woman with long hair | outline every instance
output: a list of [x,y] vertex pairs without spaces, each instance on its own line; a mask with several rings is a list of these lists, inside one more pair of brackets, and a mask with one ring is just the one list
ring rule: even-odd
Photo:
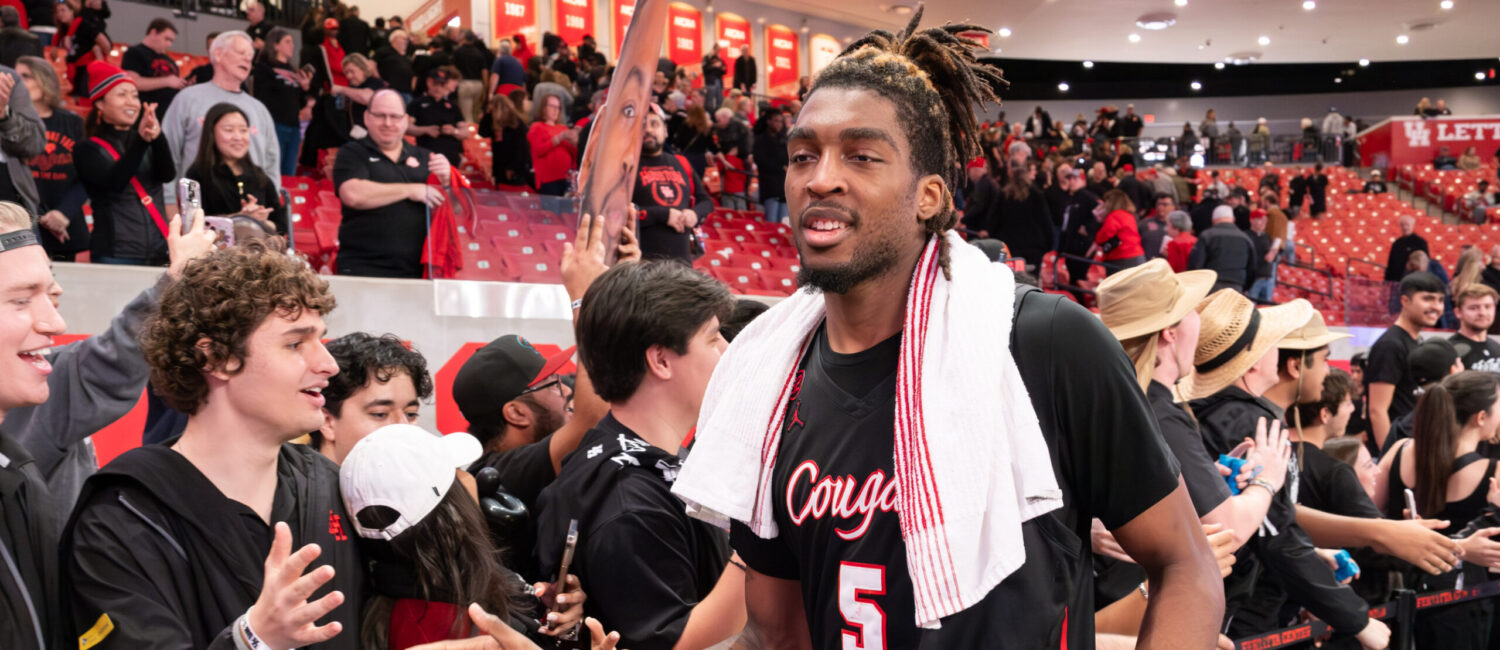
[[82,209],[88,197],[79,180],[73,156],[78,143],[83,140],[83,119],[75,113],[62,107],[61,82],[51,64],[44,59],[29,56],[19,58],[15,67],[25,84],[35,108],[46,129],[47,147],[44,153],[31,159],[29,163],[39,196],[39,223],[42,243],[50,258],[56,261],[74,261],[76,254],[89,248],[90,234]]
[[200,138],[198,154],[184,176],[201,184],[202,204],[205,214],[217,216],[243,214],[274,224],[278,232],[286,233],[289,226],[286,207],[281,204],[279,190],[266,174],[249,158],[250,136],[248,118],[238,106],[227,103],[219,103],[210,108],[203,121],[204,137]]
[[292,30],[277,26],[268,33],[253,69],[252,86],[253,96],[267,107],[273,120],[280,149],[281,173],[283,177],[295,175],[301,138],[300,112],[306,105],[312,79],[311,75],[294,67],[292,63],[295,46]]
[[[527,585],[521,577],[504,566],[481,509],[473,478],[460,469],[478,458],[482,446],[467,432],[438,437],[413,425],[399,424],[379,428],[357,442],[340,467],[340,487],[366,558],[371,596],[365,601],[359,638],[363,649],[400,650],[424,643],[469,637],[475,631],[466,609],[475,603],[525,637],[515,647],[527,647],[526,640],[572,648],[587,648],[588,639],[567,645],[566,636],[581,624],[584,596],[575,576],[568,575],[562,611],[547,612],[555,603],[550,583]],[[590,622],[590,636],[599,629],[596,622]]]
[[564,122],[564,109],[562,100],[557,94],[546,94],[535,99],[535,115],[529,128],[528,135],[536,184],[541,194],[563,196],[568,190],[569,172],[574,168],[578,154],[577,147],[579,129],[571,128]]
[[87,93],[93,105],[83,127],[86,139],[77,146],[75,160],[80,179],[92,204],[94,227],[90,244],[91,262],[98,263],[149,265],[165,265],[168,260],[166,241],[168,223],[162,197],[162,186],[177,177],[171,153],[156,116],[154,103],[141,103],[136,85],[117,67],[96,60],[89,65],[88,77],[96,81]]
[[479,135],[491,138],[492,172],[495,183],[510,186],[532,187],[530,146],[527,136],[527,123],[523,111],[506,95],[498,94],[491,98],[488,110],[488,119],[481,121]]
[[1457,296],[1462,293],[1464,289],[1475,282],[1479,281],[1486,266],[1485,256],[1482,250],[1477,246],[1471,246],[1463,251],[1458,258],[1450,287],[1452,296]]
[[375,92],[389,86],[378,75],[375,65],[364,54],[350,53],[343,58],[342,69],[345,77],[349,82],[349,86],[332,85],[333,96],[346,98],[349,103],[352,126],[364,128],[364,115]]
[[[1480,442],[1494,442],[1500,421],[1500,376],[1488,372],[1462,371],[1425,387],[1415,409],[1411,439],[1397,441],[1381,460],[1382,475],[1377,479],[1376,502],[1390,519],[1420,518],[1446,520],[1452,525],[1438,532],[1451,536],[1463,530],[1470,521],[1484,514],[1491,479],[1496,479],[1496,461],[1477,452]],[[1493,603],[1485,601],[1455,605],[1417,616],[1416,637],[1418,647],[1460,650],[1486,648]],[[1421,574],[1418,592],[1452,589],[1460,575],[1475,585],[1487,578],[1487,568],[1500,560],[1485,548],[1493,542],[1477,532],[1459,541],[1465,561],[1463,568],[1434,577]],[[1417,512],[1408,512],[1402,491],[1412,489]]]
[[1133,202],[1123,190],[1111,189],[1102,195],[1100,203],[1093,212],[1101,226],[1086,257],[1092,257],[1097,253],[1103,252],[1107,275],[1123,269],[1137,266],[1145,262],[1144,252],[1135,217],[1136,209]]
[[687,108],[685,120],[682,127],[672,136],[672,143],[675,149],[687,159],[697,177],[703,178],[707,164],[709,148],[712,142],[712,122],[704,105],[695,103]]
[[1050,210],[1042,192],[1036,189],[1034,180],[1037,173],[1035,163],[1018,163],[1011,166],[1002,186],[992,223],[986,228],[993,236],[1006,244],[1013,258],[1024,259],[1028,267],[1040,265],[1045,254],[1056,247],[1056,236],[1053,229]]

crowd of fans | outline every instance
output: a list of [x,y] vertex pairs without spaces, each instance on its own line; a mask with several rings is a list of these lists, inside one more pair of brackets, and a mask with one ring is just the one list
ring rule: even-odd
[[[1130,647],[1168,637],[1199,648],[1317,617],[1350,647],[1386,648],[1391,630],[1368,610],[1404,585],[1428,592],[1481,583],[1500,568],[1500,344],[1493,343],[1500,252],[1465,251],[1450,281],[1408,221],[1391,250],[1397,322],[1344,374],[1328,362],[1336,335],[1306,300],[1265,307],[1299,220],[1326,213],[1328,180],[1319,163],[1287,179],[1293,205],[1280,206],[1282,177],[1269,172],[1256,192],[1227,185],[1183,155],[1149,168],[1124,139],[1140,133],[1133,106],[1081,127],[1101,138],[1042,148],[1075,135],[1038,108],[1024,123],[980,126],[969,109],[992,100],[999,78],[945,28],[876,35],[781,107],[756,102],[754,62],[741,55],[731,71],[710,51],[702,86],[665,62],[656,72],[634,192],[639,224],[606,243],[603,219],[585,219],[560,262],[578,346],[548,357],[519,335],[498,336],[459,368],[451,393],[469,429],[439,437],[414,426],[436,390],[425,358],[395,334],[346,333],[329,341],[324,319],[338,304],[326,281],[283,248],[290,217],[277,192],[281,175],[326,166],[342,205],[340,274],[419,278],[429,209],[441,207],[472,126],[494,140],[497,181],[566,195],[608,88],[608,66],[593,43],[503,41],[493,55],[475,34],[453,29],[428,42],[341,4],[311,12],[298,68],[290,37],[252,4],[249,29],[213,36],[204,80],[190,85],[167,55],[177,28],[156,20],[118,68],[104,61],[106,5],[57,7],[69,38],[73,91],[89,101],[86,119],[64,109],[63,85],[48,60],[24,56],[0,73],[0,151],[0,299],[0,596],[0,647],[43,650],[77,638],[85,647],[324,648],[645,648],[895,646]],[[714,207],[703,179],[710,163],[723,171],[722,200],[760,203],[768,220],[792,219],[807,288],[770,311],[691,268],[695,227]],[[66,329],[49,263],[85,250],[99,263],[163,265],[168,269],[98,336],[53,348]],[[1488,648],[1494,605],[1484,599],[1420,613],[1415,632],[1421,648]],[[1057,251],[1074,279],[1101,264],[1097,317],[984,257],[994,238],[1029,272]],[[86,438],[130,409],[148,382],[153,408],[146,444],[99,468]],[[987,418],[946,419],[955,394],[994,389]],[[179,215],[173,195],[179,176],[202,184],[202,210]],[[203,214],[236,214],[234,247],[220,247]],[[912,514],[976,506],[974,517],[932,526]],[[950,542],[981,526],[993,548]],[[931,468],[993,468],[956,482]],[[1458,334],[1421,340],[1451,312]],[[857,142],[869,155],[811,159]],[[1363,568],[1341,578],[1342,548]],[[999,331],[999,345],[954,347]],[[1197,134],[1220,139],[1211,111]],[[957,108],[952,120],[909,120]],[[929,440],[928,422],[953,426]]]

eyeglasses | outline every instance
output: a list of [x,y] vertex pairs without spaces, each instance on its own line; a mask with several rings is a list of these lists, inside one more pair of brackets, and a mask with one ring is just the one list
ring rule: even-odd
[[394,114],[374,112],[369,110],[366,114],[370,117],[380,121],[394,122],[406,117],[406,114],[402,113]]
[[561,377],[554,376],[552,380],[529,388],[520,393],[520,395],[526,395],[542,391],[553,386],[557,386],[559,395],[566,400],[566,396],[562,389],[562,381]]

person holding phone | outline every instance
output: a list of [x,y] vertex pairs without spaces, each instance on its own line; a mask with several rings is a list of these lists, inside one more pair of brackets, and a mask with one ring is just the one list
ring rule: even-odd
[[295,175],[301,138],[300,111],[306,106],[312,79],[311,68],[300,70],[294,67],[292,61],[295,45],[292,31],[278,26],[268,34],[252,73],[252,95],[267,107],[275,126],[275,131],[280,150],[281,175],[288,176]]
[[204,118],[203,129],[210,135],[201,138],[196,158],[184,176],[200,183],[202,206],[205,214],[219,216],[243,214],[274,224],[277,232],[287,233],[289,225],[286,206],[282,205],[279,192],[264,172],[249,159],[250,144],[249,123],[243,111],[233,104],[221,103],[212,107]]
[[87,92],[93,105],[84,125],[85,140],[78,145],[74,159],[82,182],[93,207],[94,228],[90,245],[91,261],[95,263],[162,266],[167,263],[167,218],[163,201],[163,185],[175,179],[176,169],[152,103],[141,103],[136,86],[121,69],[103,62],[90,63],[89,77],[97,82]]

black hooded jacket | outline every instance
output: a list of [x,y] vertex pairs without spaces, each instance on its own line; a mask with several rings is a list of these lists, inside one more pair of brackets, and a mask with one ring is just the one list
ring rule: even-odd
[[684,503],[669,491],[681,465],[680,458],[645,442],[609,414],[583,438],[576,450],[565,458],[557,480],[540,494],[536,554],[543,577],[556,577],[571,519],[579,520],[579,537],[570,573],[577,575],[588,594],[586,613],[599,619],[607,629],[620,631],[622,646],[638,650],[670,649],[682,635],[691,610],[713,590],[730,557],[727,533],[686,515]]
[[[233,648],[232,625],[255,602],[262,588],[264,564],[274,533],[251,509],[226,497],[185,458],[165,445],[148,445],[123,454],[87,481],[62,540],[62,584],[67,586],[74,636],[94,628],[107,615],[113,629],[92,647],[102,650],[121,648]],[[337,466],[305,445],[284,444],[281,448],[271,520],[289,523],[294,549],[316,542],[322,551],[308,571],[324,564],[333,565],[336,575],[309,598],[311,602],[337,588],[346,600],[320,623],[339,621],[344,630],[331,641],[310,648],[352,650],[359,647],[358,633],[364,593],[364,572],[358,546],[341,498]]]
[[0,432],[0,648],[23,650],[41,650],[61,646],[57,617],[59,601],[55,548],[57,540],[56,515],[47,507],[50,501],[46,485],[31,456],[17,443]]
[[[1275,496],[1259,533],[1238,552],[1233,574],[1225,580],[1226,617],[1231,619],[1230,635],[1248,634],[1278,627],[1283,623],[1277,619],[1282,599],[1301,605],[1334,628],[1341,635],[1353,635],[1362,630],[1368,622],[1368,606],[1350,587],[1338,584],[1328,566],[1316,553],[1309,536],[1296,522],[1297,460],[1295,454],[1289,462],[1285,485]],[[1198,418],[1205,446],[1212,458],[1226,453],[1255,431],[1257,418],[1264,417],[1269,423],[1283,419],[1283,410],[1263,398],[1253,396],[1239,387],[1232,386],[1189,404]],[[1264,598],[1256,589],[1257,580],[1273,581],[1284,591],[1285,599]]]

